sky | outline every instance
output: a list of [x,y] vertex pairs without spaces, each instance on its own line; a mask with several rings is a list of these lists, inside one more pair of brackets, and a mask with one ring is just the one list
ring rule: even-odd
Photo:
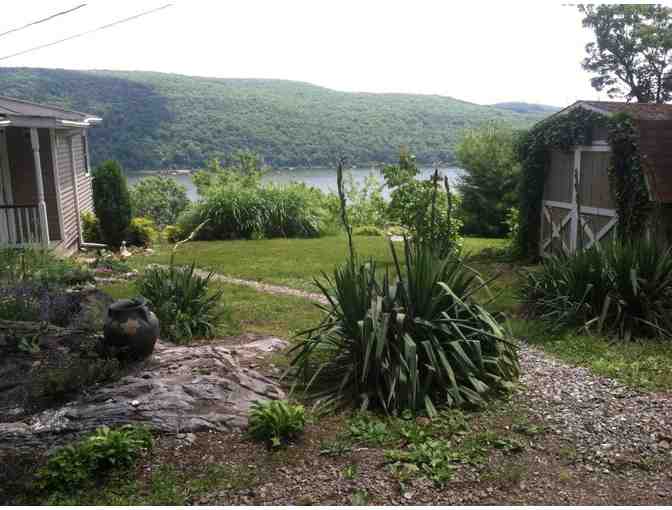
[[[0,67],[39,67],[77,69],[143,70],[226,78],[271,78],[303,81],[338,90],[348,91],[438,94],[481,104],[509,101],[521,101],[563,106],[580,99],[608,99],[590,87],[590,75],[580,68],[585,46],[592,34],[581,26],[581,16],[575,7],[549,2],[456,2],[445,0],[131,0],[22,0],[5,6],[0,22],[0,33],[86,2],[86,6],[74,12],[0,38]],[[168,3],[174,6],[141,18],[51,47],[7,59],[1,57],[89,30]]]

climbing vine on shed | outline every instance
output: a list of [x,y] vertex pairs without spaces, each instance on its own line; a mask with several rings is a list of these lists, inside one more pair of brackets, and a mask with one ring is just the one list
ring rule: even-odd
[[639,150],[638,130],[631,116],[621,113],[608,117],[583,108],[577,108],[565,114],[552,117],[539,123],[521,137],[517,147],[518,156],[522,166],[520,189],[520,224],[517,241],[519,253],[523,256],[536,257],[540,231],[541,207],[547,169],[550,165],[551,150],[568,151],[578,145],[591,145],[593,129],[606,127],[608,131],[608,141],[611,147],[609,170],[610,185],[614,195],[619,223],[617,230],[621,239],[633,238],[643,231],[649,210],[649,199],[643,169],[645,162]]
[[536,256],[540,229],[541,205],[547,169],[550,165],[551,150],[556,149],[566,151],[577,145],[591,145],[593,127],[606,127],[606,118],[602,115],[583,108],[577,108],[565,114],[554,116],[539,123],[521,137],[517,146],[517,152],[521,164],[520,201],[520,223],[517,241],[519,253],[523,256]]
[[644,161],[639,150],[639,141],[636,127],[632,117],[624,113],[619,113],[609,119],[609,135],[608,139],[612,152],[609,168],[610,183],[616,204],[617,213],[619,218],[618,233],[622,239],[630,239],[638,236],[644,229],[649,210],[649,198],[643,171]]

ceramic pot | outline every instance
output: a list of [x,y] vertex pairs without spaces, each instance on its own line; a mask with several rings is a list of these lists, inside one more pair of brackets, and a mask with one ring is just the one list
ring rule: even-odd
[[117,300],[109,306],[103,329],[105,347],[119,358],[137,360],[145,358],[152,354],[157,339],[160,331],[159,322],[155,314],[148,309],[143,298]]

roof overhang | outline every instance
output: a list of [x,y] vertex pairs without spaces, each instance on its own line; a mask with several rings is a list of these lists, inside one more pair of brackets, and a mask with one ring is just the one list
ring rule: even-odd
[[601,109],[582,100],[580,100],[558,111],[546,118],[541,120],[540,122],[550,119],[554,117],[567,114],[572,111],[581,108],[600,114],[607,116],[611,114],[608,110]]
[[88,117],[80,121],[52,118],[6,115],[5,117],[0,117],[0,126],[7,125],[14,127],[37,128],[72,129],[73,128],[86,128],[94,126],[100,123],[102,119],[95,117]]

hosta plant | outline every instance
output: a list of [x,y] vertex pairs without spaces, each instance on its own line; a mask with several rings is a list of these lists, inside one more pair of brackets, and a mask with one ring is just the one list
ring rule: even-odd
[[322,403],[335,406],[349,405],[382,410],[392,415],[407,410],[424,410],[431,415],[435,414],[437,405],[481,404],[488,393],[510,388],[519,371],[516,347],[506,330],[481,306],[473,300],[474,293],[484,286],[483,279],[456,254],[441,257],[431,245],[409,243],[404,242],[406,265],[403,269],[393,248],[395,267],[393,276],[387,274],[378,280],[374,262],[361,263],[354,257],[335,270],[333,278],[317,283],[329,303],[323,307],[325,316],[321,324],[305,333],[300,343],[294,347],[292,365],[304,379],[309,392]]
[[261,402],[257,401],[253,403],[249,419],[249,433],[254,439],[267,442],[273,447],[279,447],[288,441],[297,437],[303,432],[306,420],[304,406],[293,404],[283,400],[270,400]]
[[138,457],[142,451],[152,447],[152,434],[145,428],[136,426],[126,425],[115,429],[101,427],[81,441],[61,448],[51,454],[45,466],[40,472],[40,484],[42,488],[64,492],[71,491],[86,482],[103,472],[113,468],[130,466]]

